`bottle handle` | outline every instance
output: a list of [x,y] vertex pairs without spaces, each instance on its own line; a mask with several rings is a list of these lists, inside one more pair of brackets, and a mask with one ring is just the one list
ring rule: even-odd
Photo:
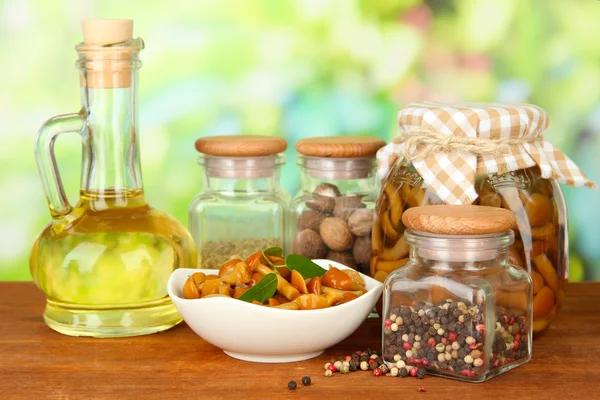
[[54,221],[61,220],[71,212],[72,208],[65,194],[54,152],[54,147],[55,141],[59,135],[68,132],[75,132],[82,133],[86,125],[86,121],[83,110],[78,113],[59,115],[47,120],[42,126],[38,132],[34,150],[39,173],[41,178],[51,215]]

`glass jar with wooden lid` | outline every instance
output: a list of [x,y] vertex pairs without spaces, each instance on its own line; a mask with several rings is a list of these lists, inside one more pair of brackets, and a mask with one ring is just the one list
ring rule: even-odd
[[371,230],[377,187],[375,168],[375,153],[386,144],[383,140],[371,137],[351,136],[319,137],[303,139],[297,142],[298,164],[301,168],[301,188],[292,202],[290,209],[290,220],[288,232],[288,250],[315,259],[329,259],[360,270],[368,269],[371,251]]
[[385,361],[396,366],[417,372],[421,369],[430,374],[474,382],[483,381],[527,362],[531,356],[532,322],[532,280],[526,271],[509,263],[509,247],[513,244],[515,220],[513,213],[506,209],[481,206],[453,206],[438,205],[411,208],[403,214],[402,220],[406,228],[403,236],[410,247],[410,257],[407,263],[390,274],[385,281],[383,300],[383,352]]
[[595,187],[564,153],[542,137],[550,121],[542,109],[534,105],[462,104],[446,104],[429,102],[409,104],[400,111],[398,119],[402,134],[378,152],[379,176],[383,181],[376,209],[377,217],[373,230],[373,256],[371,260],[371,271],[376,279],[384,280],[388,273],[404,263],[408,256],[409,248],[404,235],[405,227],[402,221],[402,214],[411,207],[436,204],[459,205],[481,205],[502,208],[512,211],[516,215],[515,240],[509,249],[512,262],[528,271],[534,280],[534,293],[538,306],[534,310],[533,332],[540,332],[547,328],[561,306],[568,273],[568,234],[566,205],[559,183],[575,186]]
[[286,159],[282,153],[287,147],[287,142],[281,138],[269,136],[247,135],[217,136],[201,138],[196,141],[195,147],[201,154],[198,161],[203,170],[203,189],[193,200],[189,208],[189,228],[198,249],[198,268],[219,268],[222,264],[233,256],[244,259],[255,251],[275,246],[283,247],[285,238],[285,217],[291,197],[280,185],[280,169]]

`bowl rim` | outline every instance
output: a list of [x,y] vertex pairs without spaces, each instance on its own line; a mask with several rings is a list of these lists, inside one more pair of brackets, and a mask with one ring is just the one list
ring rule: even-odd
[[[218,269],[208,269],[180,268],[173,271],[169,277],[167,289],[169,297],[173,300],[183,304],[194,302],[198,303],[198,300],[202,300],[208,304],[211,302],[229,302],[240,305],[237,307],[250,307],[253,311],[263,310],[274,313],[296,313],[301,312],[305,313],[310,312],[315,314],[320,313],[327,313],[335,310],[339,311],[366,301],[374,296],[380,297],[384,284],[350,267],[335,261],[324,259],[313,259],[312,261],[324,268],[329,270],[329,265],[333,264],[337,269],[349,269],[358,272],[365,282],[375,286],[361,296],[349,302],[334,306],[320,309],[308,310],[290,310],[261,306],[229,297],[214,297],[203,299],[186,299],[178,295],[174,290],[174,282],[179,276],[185,272],[210,272],[213,274],[218,273]],[[324,267],[319,262],[330,264]],[[376,295],[379,291],[379,296]]]

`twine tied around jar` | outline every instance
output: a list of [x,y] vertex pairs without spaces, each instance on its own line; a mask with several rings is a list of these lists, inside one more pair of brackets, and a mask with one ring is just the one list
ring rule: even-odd
[[515,137],[500,139],[490,139],[475,137],[451,135],[444,134],[440,132],[422,128],[413,128],[404,134],[404,139],[405,151],[404,158],[409,161],[420,160],[424,159],[436,153],[441,152],[449,153],[459,151],[464,151],[476,155],[489,155],[496,156],[506,154],[510,152],[510,145],[516,145],[530,143],[541,140],[540,138],[536,137],[530,140],[522,137]]

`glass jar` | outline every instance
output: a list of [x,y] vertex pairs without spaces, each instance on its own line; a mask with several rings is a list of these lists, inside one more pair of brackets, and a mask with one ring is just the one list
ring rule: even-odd
[[323,137],[303,139],[297,142],[296,148],[299,153],[298,164],[301,168],[301,188],[292,202],[290,209],[290,220],[288,232],[288,250],[294,253],[304,255],[312,259],[329,259],[363,271],[367,270],[371,252],[371,230],[377,187],[375,168],[375,153],[385,144],[381,139],[365,137]]
[[[534,311],[534,332],[539,332],[547,328],[562,303],[568,274],[568,238],[565,201],[557,181],[542,179],[538,168],[529,168],[500,175],[483,175],[476,178],[475,188],[479,196],[473,204],[505,208],[514,212],[517,217],[514,243],[510,246],[509,255],[512,263],[530,272],[534,282],[534,293],[538,306]],[[410,163],[404,162],[398,164],[384,180],[382,194],[379,199],[377,210],[376,234],[380,233],[381,247],[374,248],[373,257],[373,265],[374,277],[381,281],[392,271],[406,262],[409,250],[404,234],[405,228],[401,221],[396,223],[404,211],[416,206],[444,204],[431,188],[423,186],[423,181]]]
[[409,210],[403,218],[407,227],[404,236],[410,248],[410,259],[406,264],[390,274],[384,283],[383,307],[383,353],[385,362],[418,374],[422,367],[428,374],[475,382],[483,381],[527,362],[531,357],[532,326],[531,309],[532,287],[531,279],[526,271],[509,263],[509,246],[514,242],[514,235],[510,229],[512,216],[510,212],[500,209],[486,207],[478,211],[479,206],[425,206]]
[[[195,267],[196,254],[193,240],[183,225],[170,215],[149,205],[144,194],[140,162],[137,101],[138,70],[141,65],[138,55],[144,45],[141,38],[132,39],[133,20],[88,20],[83,23],[84,42],[77,45],[82,107],[79,112],[55,117],[46,122],[38,132],[35,153],[52,219],[35,240],[30,257],[30,269],[34,281],[48,298],[43,318],[49,327],[61,333],[74,336],[112,337],[141,335],[166,330],[182,320],[167,294],[167,282],[174,269]],[[69,204],[62,185],[53,151],[55,139],[64,132],[78,132],[82,140],[82,164],[80,197],[76,205]]]
[[196,149],[202,154],[198,160],[203,169],[203,190],[193,200],[189,208],[189,228],[198,249],[198,268],[217,269],[234,255],[244,259],[254,252],[270,247],[283,247],[285,239],[285,216],[291,197],[280,185],[280,169],[286,160],[282,153],[287,147],[286,141],[281,138],[267,136],[237,135],[235,136],[218,136],[202,138],[196,141]]
[[[593,186],[569,159],[550,143],[543,141],[542,134],[548,123],[544,111],[534,106],[506,106],[469,104],[463,107],[433,103],[407,105],[400,113],[399,121],[404,134],[381,151],[378,157],[382,164],[382,187],[376,209],[376,219],[373,230],[373,256],[371,261],[373,276],[381,282],[392,271],[405,263],[409,253],[402,216],[405,211],[416,206],[443,204],[474,204],[508,209],[516,215],[515,240],[508,251],[511,262],[529,272],[533,278],[535,302],[533,332],[541,332],[547,328],[563,302],[565,285],[568,275],[568,237],[566,204],[558,182],[553,177],[572,185]],[[470,121],[469,129],[450,122],[456,120]],[[516,116],[508,120],[492,117],[499,114]],[[465,138],[465,132],[477,136]],[[453,117],[446,121],[448,114]]]

